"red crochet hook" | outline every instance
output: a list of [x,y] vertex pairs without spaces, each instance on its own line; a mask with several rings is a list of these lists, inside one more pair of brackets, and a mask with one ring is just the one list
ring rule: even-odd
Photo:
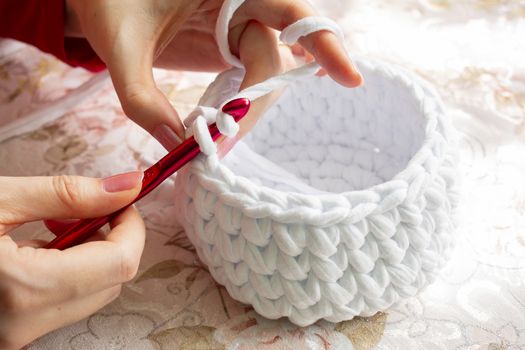
[[[193,135],[145,171],[141,190],[137,197],[127,206],[107,216],[81,220],[76,223],[71,225],[68,229],[49,243],[46,248],[58,249],[62,250],[79,244],[95,234],[98,230],[117,216],[128,207],[148,194],[165,180],[195,157],[200,153],[199,146]],[[236,122],[240,121],[247,113],[250,107],[250,100],[246,98],[240,98],[231,101],[222,107],[222,111],[232,116]],[[221,135],[215,123],[208,127],[210,133],[213,140],[216,141]]]

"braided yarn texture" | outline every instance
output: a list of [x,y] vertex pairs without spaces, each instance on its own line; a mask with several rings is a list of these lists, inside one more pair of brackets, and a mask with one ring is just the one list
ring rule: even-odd
[[[261,119],[251,133],[222,161],[215,154],[199,156],[178,173],[176,179],[176,216],[216,281],[225,286],[233,298],[253,306],[258,313],[272,319],[283,317],[300,326],[310,325],[320,319],[337,322],[382,311],[401,299],[413,296],[435,279],[438,272],[449,256],[454,240],[454,211],[458,204],[455,135],[445,114],[441,100],[434,91],[409,73],[384,63],[356,60],[367,82],[363,88],[346,89],[326,77],[315,76],[289,86],[278,100]],[[231,77],[224,73],[213,83],[214,89],[231,86]],[[281,169],[268,175],[265,165]],[[259,157],[262,162],[254,162],[253,157]]]

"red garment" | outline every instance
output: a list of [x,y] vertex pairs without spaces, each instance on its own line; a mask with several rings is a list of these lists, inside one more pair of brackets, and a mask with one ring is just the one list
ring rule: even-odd
[[94,72],[104,70],[105,66],[86,40],[81,38],[68,38],[64,36],[64,28],[65,6],[64,0],[0,0],[0,37],[12,38],[35,46],[41,50],[51,54],[68,64],[75,67],[80,66]]

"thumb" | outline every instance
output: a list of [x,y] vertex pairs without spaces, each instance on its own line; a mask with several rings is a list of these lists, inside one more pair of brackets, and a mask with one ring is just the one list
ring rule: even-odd
[[11,225],[43,219],[91,218],[109,214],[131,203],[140,191],[143,176],[143,172],[131,172],[102,179],[63,175],[51,177],[0,177],[0,202],[9,204],[0,208],[0,224]]
[[107,62],[108,69],[123,109],[127,116],[142,127],[152,135],[164,146],[169,149],[173,148],[184,139],[184,128],[178,114],[166,97],[155,84],[152,70],[153,64],[153,50],[146,44],[141,46],[139,38],[135,43],[128,43],[121,49],[117,55]]

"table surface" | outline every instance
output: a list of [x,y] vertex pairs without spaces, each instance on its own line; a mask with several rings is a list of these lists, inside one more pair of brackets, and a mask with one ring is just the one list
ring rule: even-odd
[[[89,318],[45,336],[27,347],[33,349],[349,349],[357,349],[525,349],[525,39],[525,0],[448,0],[368,1],[318,0],[321,10],[339,20],[346,33],[349,50],[364,56],[395,62],[419,74],[437,86],[449,109],[449,114],[461,135],[461,170],[463,183],[456,251],[437,281],[422,293],[370,318],[360,318],[336,324],[321,321],[307,328],[299,328],[283,320],[271,321],[258,316],[252,309],[231,299],[226,291],[212,280],[205,267],[199,264],[193,248],[173,218],[173,182],[167,183],[140,203],[139,208],[147,224],[147,243],[137,278],[123,287],[122,296]],[[69,173],[90,176],[104,176],[147,166],[164,154],[155,141],[125,118],[106,76],[93,76],[80,69],[72,69],[30,47],[4,40],[0,45],[0,156],[0,175],[45,175]],[[190,111],[213,75],[155,71],[159,85],[183,115]],[[23,226],[17,233],[18,237],[45,238],[50,234],[38,223]]]

